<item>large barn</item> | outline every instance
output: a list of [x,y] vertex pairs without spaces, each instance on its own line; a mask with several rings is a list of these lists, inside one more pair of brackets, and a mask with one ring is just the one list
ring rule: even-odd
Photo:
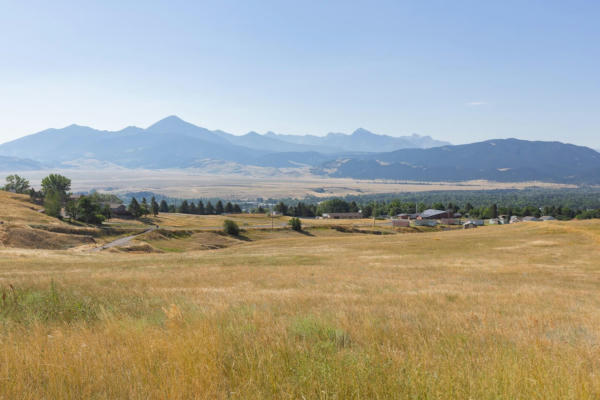
[[428,209],[419,214],[420,215],[416,218],[422,220],[426,219],[433,220],[445,219],[447,218],[449,219],[454,217],[454,213],[451,211],[445,211],[432,209]]

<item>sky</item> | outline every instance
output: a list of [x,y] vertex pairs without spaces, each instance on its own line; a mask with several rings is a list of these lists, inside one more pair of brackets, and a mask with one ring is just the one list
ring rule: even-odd
[[600,1],[398,1],[270,1],[121,1],[0,1],[0,143],[49,128],[60,128],[74,123],[112,131],[131,125],[145,127],[171,114],[200,126],[241,134],[249,131],[323,135],[329,132],[351,132],[360,127],[378,133],[396,136],[418,133],[457,144],[507,137],[535,140],[555,140],[600,148]]

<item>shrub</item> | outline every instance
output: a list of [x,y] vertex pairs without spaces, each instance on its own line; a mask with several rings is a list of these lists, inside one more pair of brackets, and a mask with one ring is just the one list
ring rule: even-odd
[[295,231],[296,231],[300,232],[302,229],[302,227],[300,219],[296,217],[292,217],[288,222],[288,225]]
[[225,233],[229,235],[233,235],[235,236],[239,235],[240,230],[238,225],[237,224],[237,223],[231,220],[225,220],[223,224],[223,228]]

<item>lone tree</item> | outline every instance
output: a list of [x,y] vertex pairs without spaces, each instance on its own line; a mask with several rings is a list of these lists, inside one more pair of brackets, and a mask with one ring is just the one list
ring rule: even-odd
[[300,218],[294,217],[288,221],[288,225],[290,225],[291,229],[298,232],[302,231],[302,227]]
[[142,214],[141,208],[137,200],[133,197],[128,207],[128,211],[134,218],[138,218],[143,215]]
[[150,212],[146,198],[144,198],[146,197],[142,198],[142,201],[140,205],[141,213],[144,216],[149,214]]
[[221,200],[219,200],[216,204],[215,209],[215,213],[218,215],[220,215],[224,213],[224,208],[223,204]]
[[151,199],[151,205],[150,203],[151,211],[151,212],[153,216],[157,216],[159,212],[160,207],[156,200],[154,196]]
[[179,208],[179,213],[183,213],[186,214],[190,212],[189,204],[188,204],[187,200],[184,200]]
[[202,200],[198,201],[197,209],[197,213],[201,215],[205,214],[206,213],[204,205],[202,201],[200,201]]
[[166,213],[169,212],[169,208],[167,203],[163,198],[160,203],[159,211],[162,212]]
[[71,180],[68,178],[59,174],[50,174],[42,180],[41,184],[44,197],[52,193],[53,193],[59,197],[61,203],[65,201],[67,194],[71,187]]
[[4,190],[21,194],[27,193],[30,187],[28,180],[15,174],[14,175],[10,175],[6,177],[6,185],[4,186]]
[[223,224],[223,229],[225,233],[229,235],[238,236],[240,231],[239,227],[236,222],[235,222],[231,220],[225,220]]
[[210,215],[215,213],[215,210],[213,206],[209,200],[206,206],[205,211],[206,214]]

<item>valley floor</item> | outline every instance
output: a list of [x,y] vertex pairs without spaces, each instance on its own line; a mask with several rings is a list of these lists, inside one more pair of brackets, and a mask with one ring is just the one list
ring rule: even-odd
[[324,197],[385,193],[480,190],[539,188],[553,189],[560,188],[576,188],[576,185],[539,182],[493,182],[480,180],[460,182],[429,182],[378,180],[361,180],[346,178],[332,178],[311,174],[307,168],[276,169],[272,168],[244,167],[241,174],[239,166],[231,171],[220,168],[150,170],[144,169],[81,167],[77,169],[23,171],[22,175],[27,176],[33,184],[37,185],[47,174],[58,172],[73,179],[73,192],[97,190],[120,195],[130,192],[149,192],[182,198],[217,198],[234,200],[262,198],[296,198],[301,199],[307,196]]
[[235,239],[203,232],[177,237],[166,232],[154,231],[138,245],[163,246],[161,253],[0,248],[0,398],[171,398],[307,399],[378,398],[438,398],[575,399],[600,397],[600,224],[596,220],[491,226],[472,230],[408,234],[378,235],[313,228],[308,235],[287,230],[246,232],[247,240],[203,246],[210,241]]

